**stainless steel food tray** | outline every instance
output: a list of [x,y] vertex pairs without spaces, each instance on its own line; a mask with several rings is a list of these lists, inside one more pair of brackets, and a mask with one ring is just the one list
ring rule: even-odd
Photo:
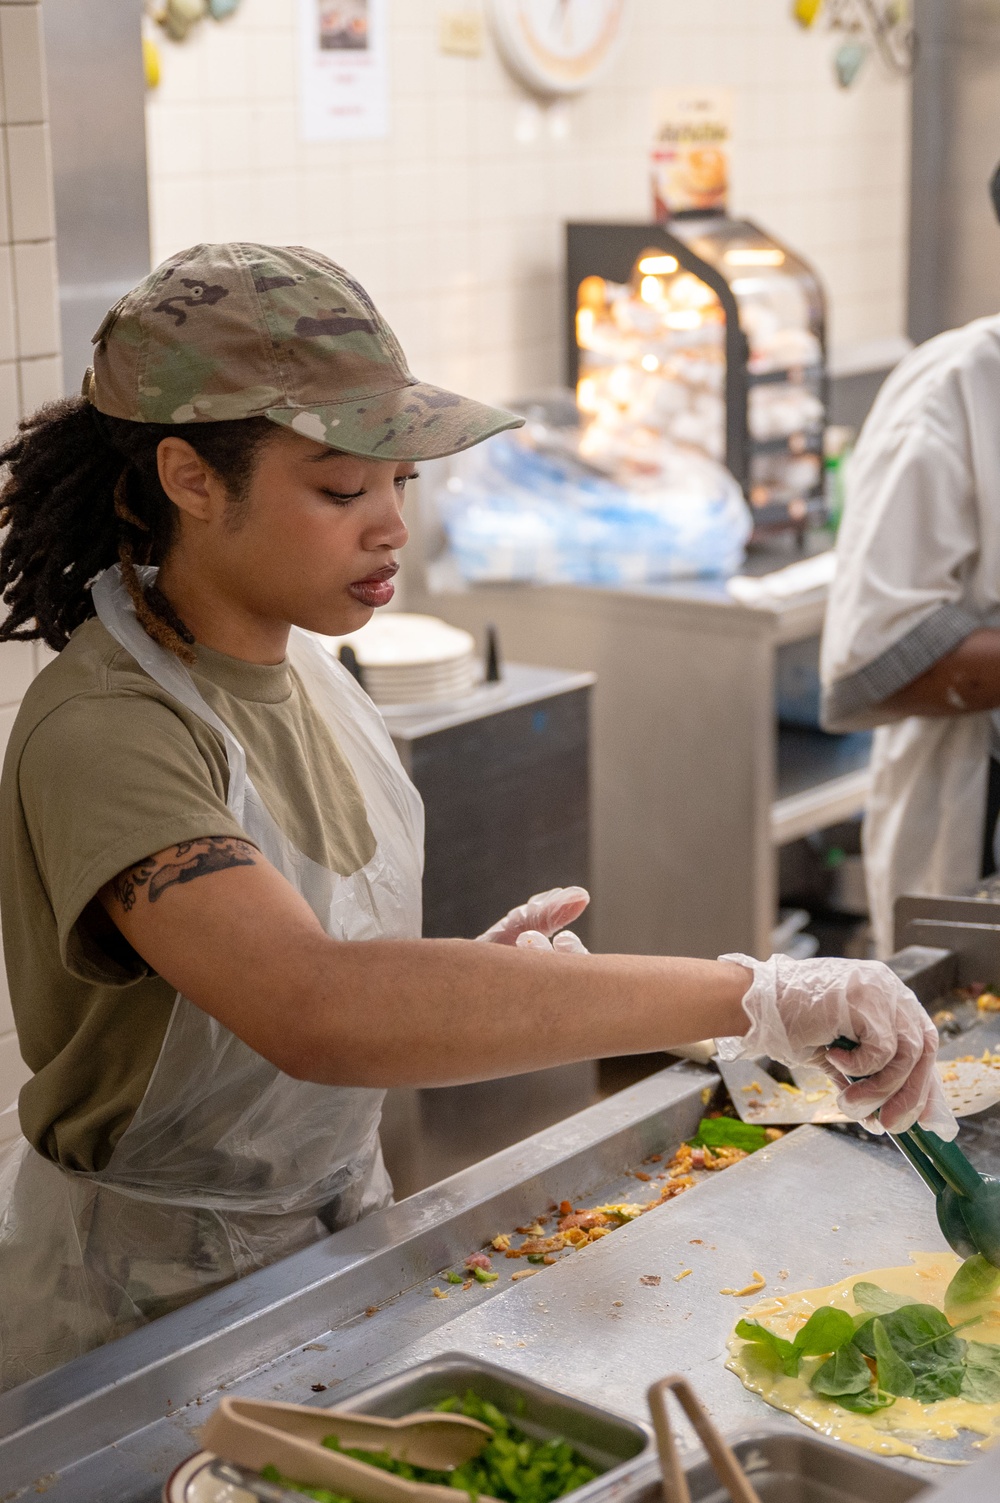
[[[755,1430],[727,1438],[763,1503],[905,1503],[926,1490],[925,1481],[875,1457],[821,1439],[806,1432],[788,1435]],[[693,1503],[728,1503],[729,1496],[706,1458],[685,1469]],[[658,1472],[624,1493],[616,1493],[616,1503],[663,1503]]]
[[534,1439],[564,1438],[600,1475],[592,1483],[571,1493],[576,1503],[623,1493],[647,1474],[651,1463],[655,1464],[655,1441],[650,1427],[499,1366],[461,1352],[450,1352],[416,1365],[337,1403],[340,1409],[394,1418],[435,1406],[442,1399],[470,1391],[491,1402]]

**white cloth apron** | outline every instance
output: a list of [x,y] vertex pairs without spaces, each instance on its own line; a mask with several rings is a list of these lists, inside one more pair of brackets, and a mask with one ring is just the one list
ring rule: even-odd
[[863,830],[865,878],[878,955],[885,957],[894,951],[893,912],[896,898],[902,894],[925,895],[958,894],[969,889],[980,876],[992,718],[984,714],[941,719],[911,718],[875,731],[872,762],[872,789],[866,810]]
[[[848,471],[847,500],[837,545],[837,570],[827,610],[821,668],[826,699],[879,662],[892,668],[894,654],[927,632],[930,649],[916,655],[884,692],[892,692],[949,651],[976,626],[1000,627],[1000,317],[992,316],[928,340],[905,358],[884,384],[867,419]],[[958,894],[980,876],[989,756],[997,736],[989,713],[910,718],[877,729],[873,754],[873,787],[864,832],[865,871],[878,955],[893,950],[893,906],[899,894]],[[875,726],[882,717],[874,692],[868,702],[827,717],[832,729],[847,730]]]
[[[139,1108],[103,1170],[88,1174],[64,1170],[19,1140],[0,1162],[0,1389],[12,1387],[360,1218],[392,1197],[378,1141],[382,1090],[330,1087],[291,1079],[178,993],[158,1060]],[[378,712],[354,681],[309,635],[293,629],[288,655],[314,706],[327,722],[360,785],[377,850],[366,867],[347,878],[330,872],[296,850],[271,817],[247,774],[244,749],[201,696],[183,663],[153,642],[138,622],[116,566],[97,580],[93,600],[102,623],[159,685],[224,737],[229,769],[228,807],[256,846],[305,898],[328,934],[339,941],[420,937],[423,807],[405,773]],[[281,997],[275,1005],[294,1007],[294,997]]]

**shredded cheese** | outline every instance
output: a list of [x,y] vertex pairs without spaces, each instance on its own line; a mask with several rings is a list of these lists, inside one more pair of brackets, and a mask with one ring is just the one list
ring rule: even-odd
[[766,1279],[759,1271],[753,1270],[752,1281],[742,1288],[720,1288],[720,1294],[739,1297],[744,1297],[758,1292],[766,1286]]

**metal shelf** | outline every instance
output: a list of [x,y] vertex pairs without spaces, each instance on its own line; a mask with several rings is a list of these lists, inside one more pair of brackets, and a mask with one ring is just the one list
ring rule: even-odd
[[[757,439],[751,435],[748,441],[749,449],[752,455],[783,454],[787,452],[798,458],[808,454],[822,454],[823,435],[819,429],[799,429],[791,434],[765,439]],[[802,443],[800,448],[792,448],[793,441]]]
[[826,827],[857,816],[863,809],[870,785],[869,763],[871,743],[871,733],[864,732],[846,735],[830,735],[818,730],[783,726],[778,729],[777,750],[777,798],[771,807],[771,838],[774,845],[783,845]]
[[868,768],[831,780],[800,793],[776,800],[771,809],[771,842],[776,846],[784,845],[829,826],[860,815],[863,811],[870,787],[870,774]]
[[820,384],[824,377],[824,368],[820,365],[783,367],[765,372],[753,372],[748,370],[747,379],[750,386],[777,384],[785,384],[804,385],[809,383]]

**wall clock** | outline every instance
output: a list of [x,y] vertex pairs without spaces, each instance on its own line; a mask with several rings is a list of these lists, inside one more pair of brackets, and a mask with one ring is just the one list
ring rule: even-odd
[[494,33],[503,58],[516,77],[535,92],[548,96],[576,94],[590,86],[608,64],[623,33],[629,0],[489,0],[489,10]]

